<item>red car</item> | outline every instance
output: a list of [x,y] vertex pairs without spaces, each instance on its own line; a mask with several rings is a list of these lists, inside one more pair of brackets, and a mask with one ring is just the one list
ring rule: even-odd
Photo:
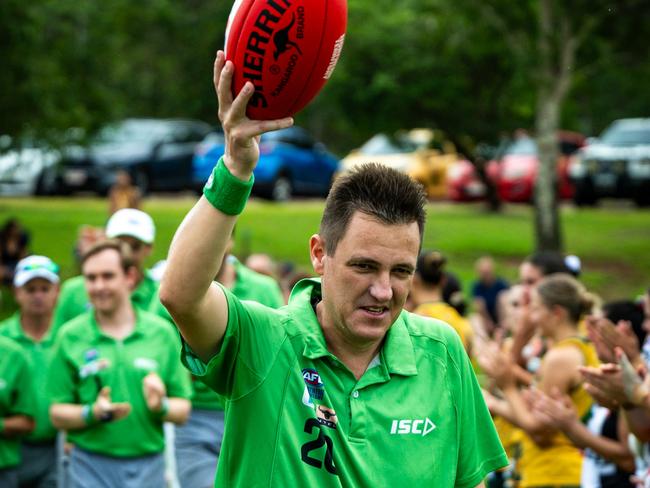
[[[447,177],[447,187],[449,199],[460,202],[464,202],[479,201],[484,199],[486,195],[486,191],[485,184],[480,180],[472,163],[466,160],[458,160],[452,164],[448,170]],[[497,161],[491,161],[487,164],[486,171],[488,176],[492,181],[496,183],[498,176],[499,167]]]
[[[536,141],[529,136],[519,133],[515,140],[507,146],[500,158],[496,161],[489,161],[487,168],[488,177],[495,182],[499,196],[502,200],[510,202],[529,202],[533,200],[535,182],[537,175],[539,162]],[[468,201],[484,199],[485,189],[483,183],[479,180],[471,163],[463,161],[450,169],[448,177],[449,183],[449,195],[452,200],[459,201]],[[574,188],[568,176],[568,167],[570,157],[585,144],[585,137],[578,133],[563,131],[558,133],[559,155],[557,165],[559,189],[559,198],[564,199],[569,199],[573,196]]]

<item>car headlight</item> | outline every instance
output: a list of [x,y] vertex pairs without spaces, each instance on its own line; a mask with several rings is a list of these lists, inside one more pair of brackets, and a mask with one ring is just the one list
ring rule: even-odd
[[643,158],[636,161],[630,161],[628,168],[630,178],[637,178],[650,179],[650,158]]

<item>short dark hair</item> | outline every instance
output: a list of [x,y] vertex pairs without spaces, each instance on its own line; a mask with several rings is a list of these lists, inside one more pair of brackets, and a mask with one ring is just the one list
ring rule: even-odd
[[523,261],[531,264],[540,270],[543,276],[546,276],[557,273],[564,273],[573,274],[566,264],[563,256],[559,253],[552,251],[540,251],[529,256]]
[[340,177],[336,180],[328,196],[320,225],[320,234],[324,241],[325,250],[328,255],[333,255],[339,242],[343,237],[355,212],[361,212],[385,224],[394,225],[417,223],[419,230],[421,244],[426,216],[425,206],[426,202],[426,195],[421,185],[405,174],[376,163],[367,163]]
[[416,273],[423,282],[435,286],[440,285],[445,277],[444,269],[446,262],[446,258],[438,251],[423,251],[417,259]]
[[133,253],[129,245],[126,243],[117,239],[103,239],[92,245],[81,257],[80,266],[83,268],[84,263],[91,257],[100,253],[106,250],[114,250],[119,254],[121,267],[126,272],[133,267],[137,267],[133,257]]
[[643,345],[647,334],[643,327],[644,317],[643,309],[638,304],[631,300],[619,300],[610,302],[603,304],[603,313],[609,320],[615,324],[622,320],[630,322],[632,328],[639,342],[639,348]]

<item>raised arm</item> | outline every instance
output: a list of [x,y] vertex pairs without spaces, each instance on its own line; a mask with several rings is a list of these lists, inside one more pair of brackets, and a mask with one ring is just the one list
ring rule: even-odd
[[230,61],[226,62],[224,53],[219,51],[215,60],[213,79],[219,103],[219,117],[224,131],[226,143],[223,161],[224,167],[216,169],[209,185],[210,200],[204,195],[186,216],[176,233],[169,250],[168,263],[160,288],[160,300],[170,313],[184,338],[198,356],[205,361],[209,360],[218,349],[226,329],[228,317],[226,298],[222,291],[213,281],[221,265],[226,247],[242,205],[248,194],[246,190],[259,156],[259,136],[264,132],[289,127],[293,122],[291,118],[267,121],[250,120],[246,116],[246,107],[255,89],[249,81],[233,100],[231,88],[234,66]]

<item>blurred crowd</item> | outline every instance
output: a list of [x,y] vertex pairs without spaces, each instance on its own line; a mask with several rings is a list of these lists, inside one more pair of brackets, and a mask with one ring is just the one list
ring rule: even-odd
[[[30,233],[12,218],[0,230],[0,275],[4,283],[12,284],[19,311],[0,324],[0,487],[69,487],[98,486],[91,480],[104,479],[108,486],[120,486],[120,476],[141,477],[140,487],[178,486],[196,488],[212,486],[223,432],[224,400],[190,375],[179,361],[180,342],[173,321],[158,299],[158,284],[165,270],[164,260],[145,270],[155,239],[155,225],[150,216],[137,208],[140,198],[125,176],[111,194],[111,216],[104,228],[81,227],[74,251],[81,274],[60,283],[59,268],[49,257],[29,254]],[[458,334],[479,376],[485,399],[510,460],[510,466],[487,480],[489,487],[650,487],[650,339],[645,341],[650,322],[650,288],[640,297],[623,297],[604,304],[580,282],[582,263],[578,257],[536,252],[520,263],[518,283],[510,283],[498,275],[498,264],[488,255],[476,260],[474,280],[464,287],[442,249],[421,252],[406,307],[409,311],[448,323]],[[236,258],[231,247],[215,280],[241,298],[277,308],[288,303],[293,285],[313,274],[289,262],[277,262],[267,254],[251,254],[242,262]],[[120,318],[133,318],[135,329],[123,329]]]

